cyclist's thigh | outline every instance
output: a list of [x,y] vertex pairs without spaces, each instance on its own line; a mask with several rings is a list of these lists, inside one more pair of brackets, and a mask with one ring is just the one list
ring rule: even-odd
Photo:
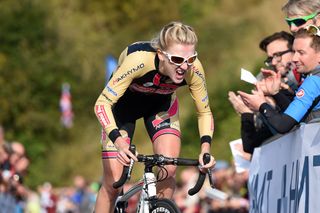
[[153,147],[154,153],[158,154],[162,154],[168,157],[178,157],[180,152],[181,142],[180,143],[180,138],[173,134],[164,134],[157,137],[157,138],[153,143]]

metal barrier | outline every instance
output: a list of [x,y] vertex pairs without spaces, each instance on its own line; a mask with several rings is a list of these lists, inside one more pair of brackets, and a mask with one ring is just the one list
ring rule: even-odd
[[260,147],[255,149],[252,159],[249,172],[250,174],[248,186],[250,198],[250,213],[310,213],[319,212],[320,206],[319,198],[320,192],[320,122],[314,122],[307,124],[301,124],[300,127],[284,135],[274,137],[266,142]]

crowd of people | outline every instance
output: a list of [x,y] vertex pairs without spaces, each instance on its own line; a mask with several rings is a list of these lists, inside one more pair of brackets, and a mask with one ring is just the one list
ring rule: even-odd
[[259,46],[267,55],[265,62],[266,67],[261,69],[261,73],[257,75],[257,82],[251,94],[241,91],[236,92],[229,91],[229,100],[237,113],[241,116],[241,136],[243,144],[243,149],[248,153],[252,154],[255,147],[259,146],[265,141],[275,135],[287,133],[296,127],[301,123],[307,123],[315,120],[320,117],[320,105],[319,101],[320,97],[320,32],[319,28],[320,22],[320,1],[314,0],[289,0],[282,8],[286,16],[286,21],[289,25],[290,33],[285,31],[276,32],[268,36],[261,41]]
[[22,143],[16,141],[10,142],[5,141],[5,134],[4,129],[0,124],[0,201],[1,211],[6,212],[13,212],[14,208],[21,208],[20,204],[27,192],[25,187],[23,183],[23,179],[26,173],[27,169],[29,165],[29,160],[26,155],[25,148]]
[[100,186],[100,182],[91,182],[89,185],[87,180],[82,176],[75,176],[73,186],[65,187],[54,187],[50,182],[46,182],[39,186],[36,190],[32,190],[24,184],[24,179],[27,174],[28,167],[30,162],[23,144],[16,141],[10,142],[5,140],[5,129],[0,125],[0,213],[81,213],[93,212],[93,208],[95,203],[96,194]]

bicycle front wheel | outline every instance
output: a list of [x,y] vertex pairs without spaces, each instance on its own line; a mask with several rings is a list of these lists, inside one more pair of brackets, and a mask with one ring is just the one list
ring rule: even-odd
[[151,207],[150,212],[153,213],[180,213],[180,211],[179,209],[174,202],[168,199],[163,198],[161,199],[157,199],[153,201]]

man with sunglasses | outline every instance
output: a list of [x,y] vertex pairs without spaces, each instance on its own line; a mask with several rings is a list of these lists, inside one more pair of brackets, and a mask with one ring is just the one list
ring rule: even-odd
[[265,38],[261,41],[259,45],[260,49],[266,52],[268,57],[266,58],[265,63],[266,66],[281,74],[282,82],[286,84],[290,87],[293,93],[297,89],[299,85],[301,80],[300,75],[296,70],[294,65],[292,62],[293,53],[292,48],[294,37],[290,33],[283,31],[277,32]]
[[[302,84],[299,88],[293,101],[289,104],[284,113],[280,113],[267,104],[262,90],[258,84],[257,87],[257,91],[254,91],[253,94],[248,94],[240,91],[238,92],[244,101],[251,110],[259,111],[272,127],[279,133],[285,133],[291,130],[294,126],[300,122],[308,122],[315,118],[320,118],[320,72],[320,29],[314,25],[309,25],[302,29],[299,29],[295,35],[295,38],[293,48],[294,52],[293,61],[297,67],[297,71],[306,77]],[[274,86],[275,82],[279,82],[280,75],[278,74],[268,81],[270,84]]]
[[[176,91],[179,87],[188,86],[197,110],[200,139],[200,147],[199,161],[203,166],[201,170],[212,169],[215,163],[214,159],[211,155],[210,162],[204,165],[202,160],[204,153],[210,153],[212,136],[214,128],[213,117],[210,109],[208,93],[206,87],[205,74],[196,52],[197,36],[192,28],[179,22],[173,22],[163,27],[158,36],[150,42],[137,42],[127,47],[120,55],[117,69],[98,98],[95,105],[95,113],[102,127],[102,156],[104,175],[102,186],[99,191],[96,203],[95,212],[113,212],[115,200],[121,190],[112,188],[113,183],[119,179],[122,172],[123,165],[128,165],[131,159],[137,160],[136,156],[129,151],[129,145],[132,139],[137,119],[143,118],[148,133],[151,139],[154,152],[170,157],[178,157],[180,152],[180,129],[178,111],[178,100],[176,96]],[[157,190],[160,197],[172,198],[175,187],[176,166],[165,166],[169,177],[157,185]]]
[[289,0],[283,7],[282,9],[286,16],[286,21],[288,24],[291,32],[296,32],[300,29],[310,24],[315,24],[313,25],[319,26],[320,24],[320,1],[318,0]]

